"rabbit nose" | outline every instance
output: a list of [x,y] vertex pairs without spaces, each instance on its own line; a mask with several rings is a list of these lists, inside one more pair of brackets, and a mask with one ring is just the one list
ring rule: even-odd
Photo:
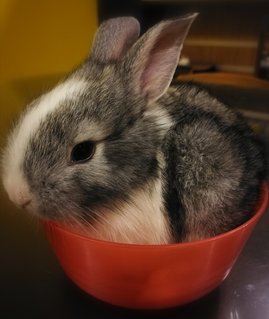
[[4,174],[3,179],[3,185],[7,193],[9,198],[17,207],[24,208],[28,208],[28,207],[33,201],[34,197],[23,175],[18,172],[14,171],[16,172],[8,173]]
[[21,195],[23,194],[18,194],[17,196],[13,197],[13,201],[16,205],[17,206],[20,208],[26,209],[30,204],[32,200],[31,199],[31,198],[27,196],[28,197]]
[[24,208],[28,207],[32,200],[31,196],[27,188],[25,187],[20,186],[20,187],[13,185],[12,185],[13,187],[9,189],[8,194],[10,199],[17,207]]

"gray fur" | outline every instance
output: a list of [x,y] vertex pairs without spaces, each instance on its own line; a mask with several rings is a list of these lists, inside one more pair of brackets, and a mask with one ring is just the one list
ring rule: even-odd
[[[187,106],[182,105],[182,115],[174,128],[170,130],[163,145],[167,163],[166,171],[164,175],[169,179],[167,172],[172,169],[177,181],[175,187],[179,195],[177,199],[181,203],[184,216],[181,220],[181,229],[180,238],[184,240],[192,240],[216,235],[229,230],[241,224],[250,217],[259,197],[261,180],[265,178],[265,168],[263,152],[260,144],[242,118],[234,112],[229,121],[215,109],[220,104],[209,96],[204,96],[200,108],[197,106],[196,112]],[[189,86],[188,93],[188,100],[194,93],[194,99],[198,91],[195,87]],[[204,101],[212,106],[213,110],[209,112],[204,111]],[[223,105],[223,112],[229,111]],[[174,160],[170,158],[172,152]],[[188,89],[183,86],[183,90]]]
[[[143,73],[139,66],[142,51],[147,53],[143,58],[144,69],[150,61],[150,45],[148,40],[153,32],[162,32],[166,22],[152,29],[131,47],[138,34],[136,23],[131,19],[132,31],[127,35],[121,32],[120,37],[124,42],[119,44],[117,53],[112,59],[107,52],[111,37],[122,23],[128,21],[123,19],[118,26],[116,19],[101,26],[97,35],[91,56],[69,78],[86,80],[88,87],[75,98],[62,101],[62,105],[44,119],[39,128],[38,133],[32,136],[28,145],[23,165],[23,171],[30,189],[38,204],[38,214],[44,218],[85,221],[95,223],[104,207],[115,207],[132,200],[131,195],[136,191],[147,188],[157,180],[162,179],[162,196],[165,209],[163,213],[169,216],[171,234],[176,241],[185,241],[204,238],[229,230],[243,222],[250,217],[257,202],[261,183],[264,176],[265,166],[261,146],[240,115],[225,106],[196,85],[190,84],[179,84],[176,88],[171,88],[156,101],[151,101],[148,94],[143,94],[137,89]],[[84,164],[74,164],[70,162],[70,151],[77,142],[78,137],[92,127],[89,139],[94,141],[101,154],[98,161],[94,158]],[[156,115],[146,112],[157,108],[162,109],[169,114],[172,120],[170,129],[164,132]],[[183,40],[194,17],[191,17],[184,33]],[[160,159],[160,153],[165,161],[164,166]],[[95,135],[96,127],[99,133]],[[180,25],[180,21],[173,25]]]

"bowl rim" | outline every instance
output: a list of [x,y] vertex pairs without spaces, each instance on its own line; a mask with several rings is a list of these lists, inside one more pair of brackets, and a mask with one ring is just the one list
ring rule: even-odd
[[45,228],[57,228],[66,233],[67,233],[84,241],[88,241],[100,245],[119,247],[146,249],[163,249],[172,248],[187,247],[195,245],[200,245],[212,242],[219,240],[223,238],[229,237],[238,232],[244,229],[250,225],[258,221],[265,211],[268,205],[269,191],[268,182],[264,181],[261,186],[261,191],[260,200],[257,206],[256,212],[251,218],[241,225],[231,230],[226,232],[206,239],[200,240],[196,240],[189,242],[182,242],[171,244],[138,244],[115,242],[98,239],[93,238],[85,235],[80,234],[65,226],[55,221],[47,220],[41,220],[41,222]]

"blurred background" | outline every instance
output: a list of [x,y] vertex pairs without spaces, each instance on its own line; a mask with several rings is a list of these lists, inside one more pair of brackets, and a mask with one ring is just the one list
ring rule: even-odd
[[185,43],[184,50],[184,54],[190,58],[194,71],[199,72],[213,70],[241,73],[254,74],[269,79],[269,45],[268,41],[269,23],[269,2],[264,0],[174,0],[114,1],[107,1],[101,0],[99,8],[99,20],[101,21],[107,18],[121,14],[131,14],[136,16],[141,22],[143,32],[154,24],[163,19],[174,17],[192,12],[199,12],[200,16],[194,24]]

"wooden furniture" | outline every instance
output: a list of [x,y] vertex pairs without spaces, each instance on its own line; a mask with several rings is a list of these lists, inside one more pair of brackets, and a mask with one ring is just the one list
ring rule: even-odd
[[[182,81],[189,81],[191,80],[203,83],[216,85],[220,85],[231,86],[240,88],[255,89],[269,90],[269,81],[262,80],[256,77],[249,75],[233,73],[226,73],[218,72],[216,73],[195,73],[183,75],[179,75],[178,79]],[[269,110],[269,103],[268,108]]]

